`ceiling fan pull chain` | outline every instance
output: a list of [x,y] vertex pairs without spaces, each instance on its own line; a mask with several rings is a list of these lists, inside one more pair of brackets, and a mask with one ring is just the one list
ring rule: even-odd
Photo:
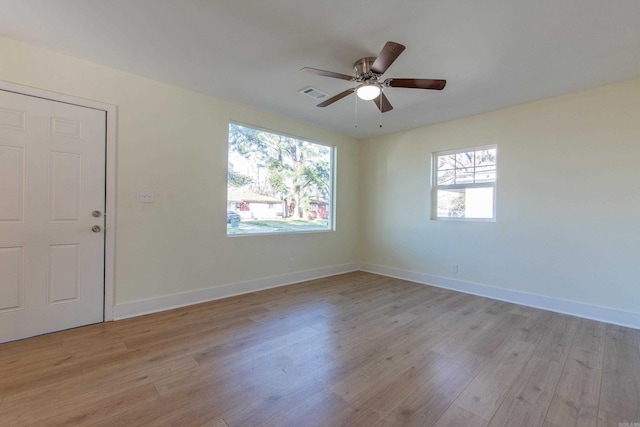
[[382,128],[382,123],[381,118],[382,120],[383,99],[383,94],[384,92],[382,88],[381,89],[379,97],[380,99],[379,118],[379,127]]
[[354,127],[357,128],[358,108],[358,96],[355,96],[355,116],[354,120],[355,124]]

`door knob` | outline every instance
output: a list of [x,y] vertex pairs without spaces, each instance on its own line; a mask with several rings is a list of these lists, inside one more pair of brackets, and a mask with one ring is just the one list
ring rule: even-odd
[[99,225],[95,225],[92,227],[92,231],[96,233],[97,233],[101,231],[101,227]]
[[96,217],[101,217],[102,214],[101,211],[97,210],[95,210],[92,212],[92,216],[98,218]]

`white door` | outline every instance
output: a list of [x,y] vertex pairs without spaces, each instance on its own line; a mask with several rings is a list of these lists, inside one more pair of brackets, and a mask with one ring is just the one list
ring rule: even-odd
[[104,279],[105,142],[106,112],[98,110],[0,90],[0,342],[7,341],[103,321]]

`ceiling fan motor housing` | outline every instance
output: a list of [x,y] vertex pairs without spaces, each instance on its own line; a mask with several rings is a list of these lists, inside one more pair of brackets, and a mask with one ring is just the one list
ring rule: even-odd
[[354,63],[354,67],[356,74],[356,81],[362,82],[371,80],[376,81],[380,75],[373,72],[371,68],[377,57],[367,57],[359,60]]

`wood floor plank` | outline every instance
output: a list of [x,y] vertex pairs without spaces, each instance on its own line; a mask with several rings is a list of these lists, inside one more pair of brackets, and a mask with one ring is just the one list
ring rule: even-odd
[[[318,426],[325,422],[328,414],[340,413],[350,407],[344,400],[325,388],[321,387],[316,393],[311,393],[301,398],[296,398],[296,403],[287,407],[280,411],[276,411],[273,417],[273,426],[288,426],[295,427],[303,425],[312,426]],[[253,425],[268,425],[268,420],[266,424],[260,414]]]
[[454,404],[453,403],[437,421],[434,427],[484,427],[488,425],[488,421]]
[[509,391],[520,375],[536,348],[533,344],[511,338],[503,347],[500,352],[487,362],[479,374],[460,395],[455,402],[456,405],[486,420],[491,419]]
[[348,374],[331,387],[332,391],[340,396],[344,399],[351,402],[366,392],[375,384],[384,380],[388,376],[394,376],[408,369],[415,358],[421,357],[420,355],[410,351],[403,354],[396,354],[390,350],[379,354],[371,358],[364,364]]
[[380,425],[419,426],[432,426],[449,407],[460,393],[472,380],[481,368],[482,361],[478,356],[471,353],[461,352],[457,357],[451,358],[435,370],[434,375],[424,383],[416,387],[414,392],[400,403],[388,416],[383,419]]
[[[139,407],[143,402],[155,400],[158,396],[154,386],[151,384],[143,384],[138,386],[96,401],[76,398],[70,401],[60,402],[57,406],[55,410],[56,415],[49,417],[44,413],[33,423],[36,425],[65,426],[88,426],[105,418],[122,412],[130,408]],[[30,415],[35,415],[33,411],[29,411]]]
[[561,376],[551,405],[546,418],[550,422],[562,426],[597,426],[598,405],[600,392],[600,381],[602,372],[601,365],[601,356],[587,352],[575,346],[569,356]]
[[547,334],[552,324],[552,318],[548,313],[544,312],[535,313],[535,312],[529,315],[523,325],[514,331],[513,338],[529,343],[537,345]]
[[438,370],[444,365],[449,363],[449,359],[443,356],[433,352],[429,352],[419,360],[414,361],[405,369],[395,375],[388,375],[373,384],[367,386],[359,395],[351,396],[347,399],[353,406],[360,409],[367,408],[375,411],[379,413],[381,417],[385,416],[398,406],[407,398],[412,394],[416,387],[420,386],[436,375]]
[[535,356],[552,362],[561,363],[566,359],[568,352],[572,345],[579,322],[579,319],[571,316],[554,313],[550,315],[551,325],[548,331],[537,344]]
[[[112,427],[149,426],[154,427],[188,425],[202,425],[209,422],[219,420],[220,417],[212,413],[203,413],[206,409],[206,402],[186,397],[179,398],[159,398],[149,401],[144,401],[135,408],[130,408],[124,411],[118,413],[110,414],[106,417],[92,424],[92,427]],[[180,424],[173,422],[175,417],[184,419],[191,418],[187,421],[193,424]]]
[[497,353],[502,346],[514,333],[518,328],[526,322],[527,318],[521,315],[506,312],[496,315],[496,321],[492,323],[490,327],[479,330],[469,339],[466,348],[470,351],[486,357],[490,357]]
[[614,414],[612,414],[604,410],[600,409],[598,416],[598,420],[597,427],[623,427],[623,423],[625,424],[624,427],[637,427],[629,420]]
[[608,413],[616,415],[632,422],[640,422],[640,372],[639,331],[617,326],[609,325],[606,330],[606,339],[602,377],[602,389],[600,403],[600,408]]
[[2,350],[0,353],[0,365],[6,363],[6,358],[14,360],[16,355],[21,356],[26,353],[43,354],[50,350],[53,351],[61,346],[61,340],[60,332],[58,332],[25,339],[0,344]]
[[591,352],[603,353],[604,351],[606,335],[606,324],[599,322],[586,319],[580,319],[578,328],[575,336],[573,345]]
[[178,359],[152,361],[152,356],[147,355],[115,370],[111,367],[105,367],[79,377],[75,376],[44,386],[35,386],[33,390],[23,391],[5,398],[0,409],[0,419],[8,425],[22,425],[27,420],[32,423],[54,416],[79,402],[85,405],[97,405],[99,401],[119,394],[146,384],[151,384],[158,379],[177,373],[194,369],[198,365],[190,356]]
[[375,426],[380,425],[381,420],[379,414],[372,410],[366,408],[362,409],[356,409],[349,406],[341,410],[327,416],[323,422],[317,425],[324,427],[342,427],[365,426]]
[[640,421],[640,331],[615,326],[363,272],[350,273],[119,321],[89,326],[0,345],[0,427],[55,425],[130,426],[207,426],[211,427],[278,426],[447,426],[532,425],[548,427],[581,426],[616,426]]
[[604,325],[598,322],[581,319],[577,334],[557,386],[553,399],[546,417],[546,422],[560,426],[577,426],[593,427],[597,426],[599,400],[604,348],[602,344],[604,342],[605,330]]
[[[231,425],[244,426],[252,426],[256,425],[275,426],[279,424],[282,414],[295,409],[295,405],[299,404],[304,405],[304,401],[317,394],[328,392],[323,385],[321,381],[311,380],[293,386],[267,390],[255,390],[251,395],[251,399],[244,399],[241,405],[236,405],[231,409],[222,414],[223,418]],[[289,412],[289,417],[294,419],[299,423],[305,418],[302,410],[299,412],[293,413]]]
[[534,355],[529,361],[516,381],[503,400],[499,408],[491,419],[489,426],[508,426],[515,425],[524,427],[531,426],[540,426],[543,422],[553,395],[562,367],[561,363],[553,362]]

